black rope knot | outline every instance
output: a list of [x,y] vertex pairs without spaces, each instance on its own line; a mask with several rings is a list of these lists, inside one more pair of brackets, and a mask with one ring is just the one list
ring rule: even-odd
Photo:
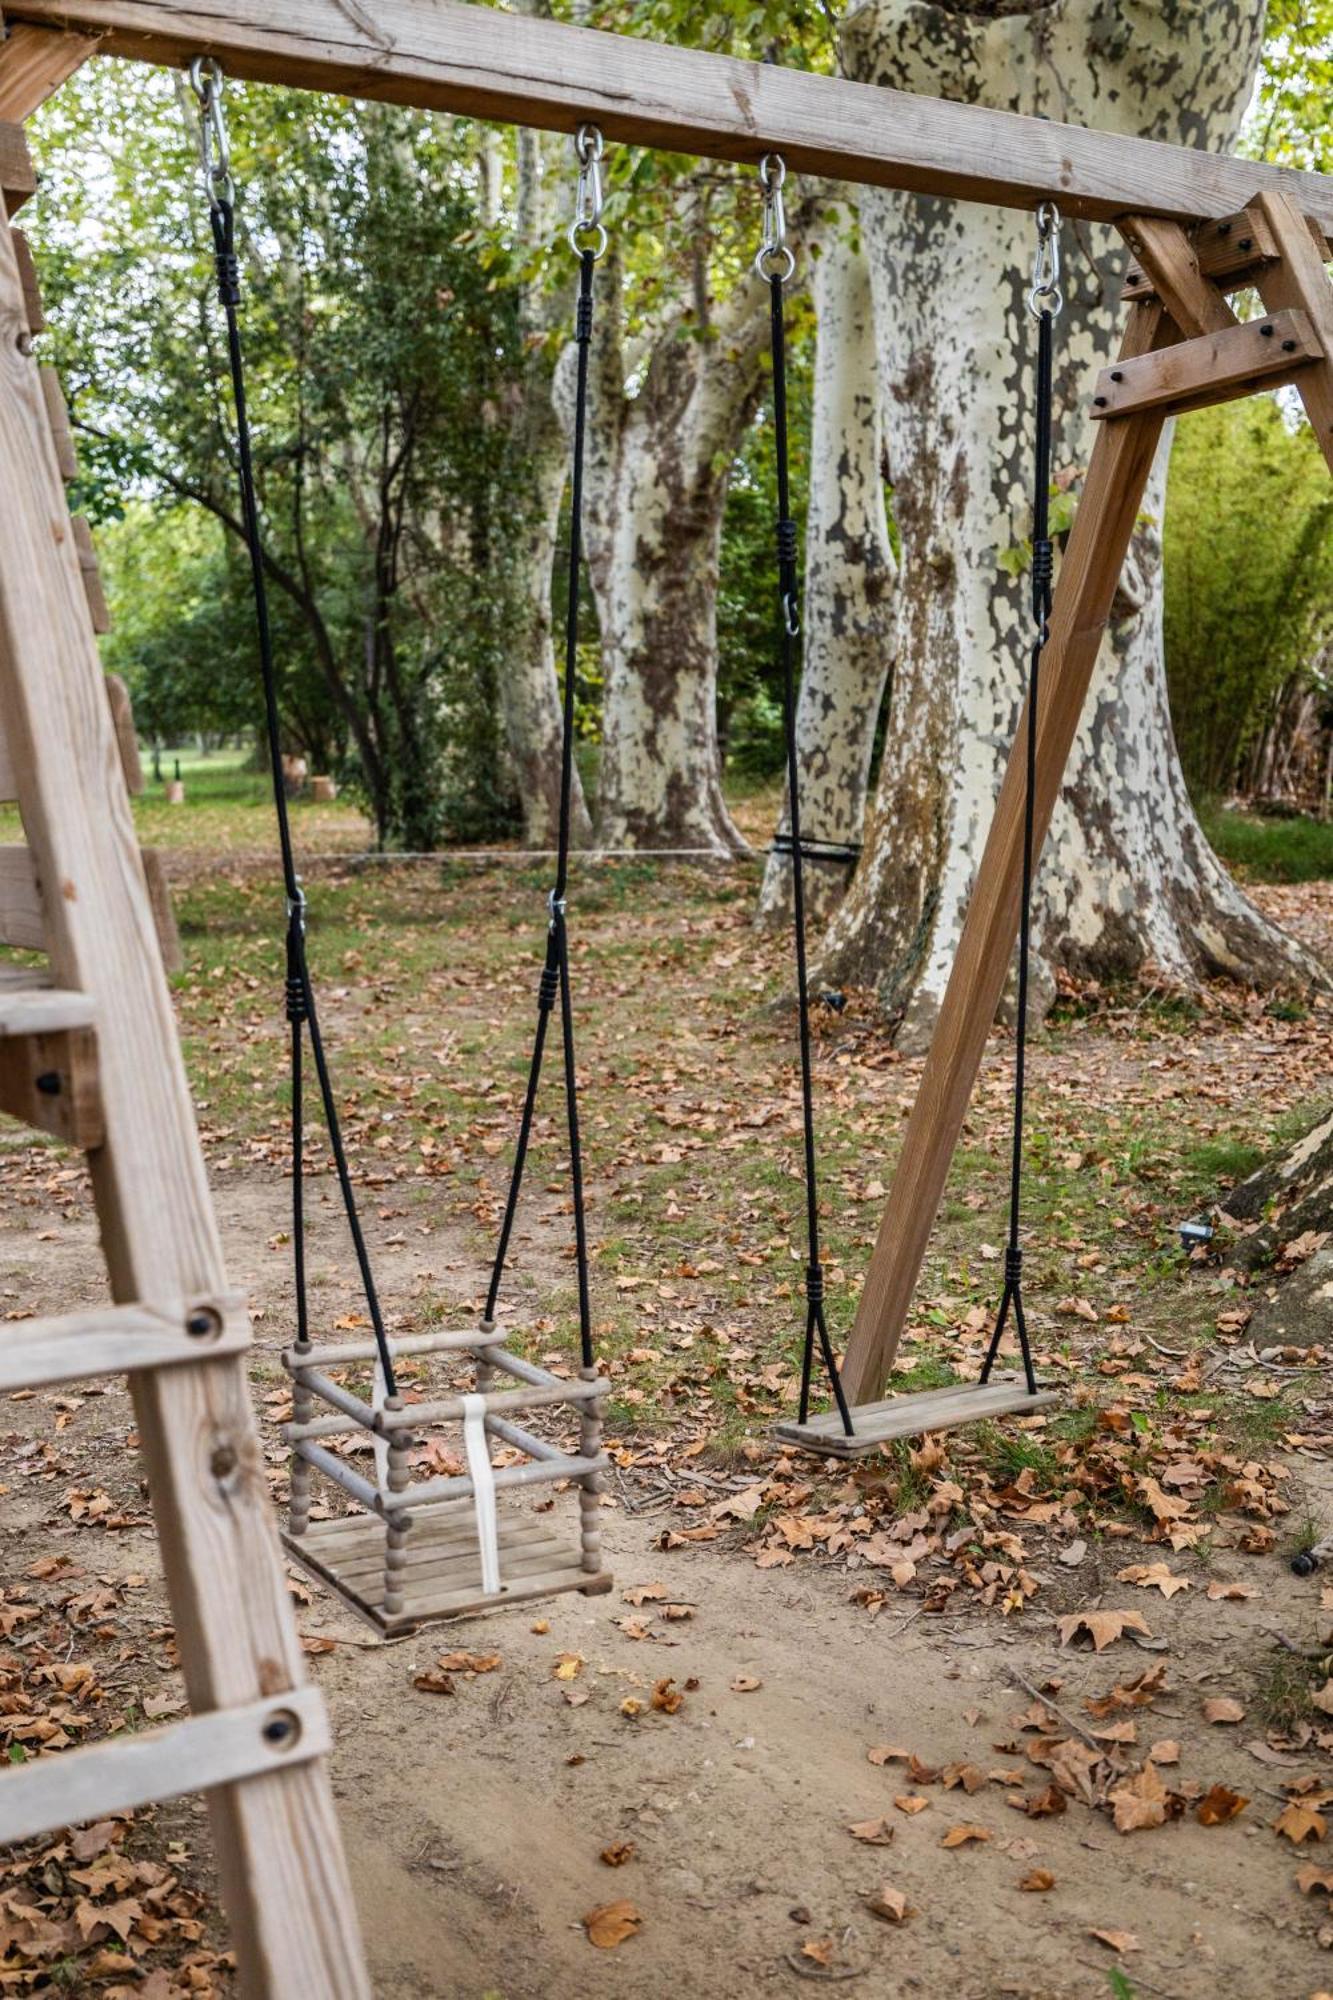
[[549,1013],[554,1007],[559,993],[559,966],[548,966],[543,969],[539,983],[538,996],[538,1005],[540,1010]]
[[591,296],[585,293],[580,295],[577,302],[576,325],[575,337],[578,342],[586,343],[591,340],[593,325],[593,301]]
[[220,302],[224,307],[231,308],[240,305],[240,266],[237,254],[229,249],[219,251],[216,260],[218,296]]
[[777,548],[779,563],[785,567],[796,563],[798,550],[797,525],[795,521],[787,518],[779,518],[776,525]]
[[1033,543],[1032,564],[1032,595],[1035,612],[1039,619],[1044,618],[1050,607],[1053,593],[1054,559],[1054,544],[1050,538],[1039,538]]
[[1007,1287],[1018,1288],[1021,1284],[1023,1260],[1023,1249],[1017,1246],[1006,1246],[1004,1263],[1004,1279]]
[[822,1264],[816,1262],[807,1265],[805,1275],[807,1299],[811,1306],[817,1308],[822,1307],[824,1300],[824,1276]]
[[305,979],[299,974],[289,974],[285,982],[285,996],[286,1018],[293,1025],[302,1024],[308,1020]]

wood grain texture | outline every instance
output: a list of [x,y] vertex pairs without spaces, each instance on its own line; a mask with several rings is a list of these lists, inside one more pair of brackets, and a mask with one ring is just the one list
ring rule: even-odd
[[28,330],[33,336],[41,333],[47,325],[43,308],[40,284],[30,246],[25,233],[17,227],[11,232],[20,273]]
[[99,1089],[96,1038],[91,1028],[0,1039],[0,1111],[87,1152],[104,1143],[105,1129]]
[[989,1384],[965,1384],[895,1396],[884,1401],[858,1406],[855,1417],[856,1436],[847,1438],[836,1410],[803,1423],[785,1423],[775,1426],[774,1434],[780,1441],[816,1455],[853,1459],[877,1451],[883,1443],[921,1433],[933,1433],[1004,1415],[1034,1414],[1061,1401],[1057,1392],[1040,1388],[1033,1397],[1022,1379],[993,1377]]
[[[239,1298],[195,1300],[179,1320],[137,1305],[109,1306],[80,1313],[4,1323],[0,1328],[0,1392],[86,1380],[163,1366],[195,1365],[204,1357],[245,1353],[251,1341],[248,1317]],[[207,1324],[208,1332],[193,1335],[187,1328],[197,1317]]]
[[[1004,987],[1018,927],[1026,770],[1026,711],[1020,718],[942,1006],[871,1259],[843,1369],[843,1382],[849,1401],[860,1406],[883,1395],[988,1036]],[[1161,417],[1150,411],[1099,429],[1055,591],[1050,639],[1042,659],[1037,727],[1036,850],[1045,838],[1163,426]],[[1175,333],[1160,302],[1133,306],[1122,354],[1125,361],[1172,340]]]
[[256,1773],[297,1767],[328,1752],[331,1740],[323,1697],[308,1686],[275,1699],[196,1716],[161,1729],[123,1735],[100,1744],[40,1757],[22,1766],[8,1766],[0,1776],[0,1844],[131,1810],[161,1799],[230,1784]]
[[39,372],[61,476],[68,485],[78,476],[78,460],[68,408],[64,395],[59,372],[54,366],[43,365]]
[[35,191],[37,182],[35,168],[22,125],[0,119],[0,196],[7,213],[12,216]]
[[1298,210],[1281,195],[1264,194],[1257,204],[1278,246],[1279,260],[1266,268],[1256,281],[1265,307],[1271,314],[1284,309],[1300,309],[1309,315],[1325,356],[1319,365],[1302,373],[1298,386],[1308,417],[1329,466],[1333,472],[1333,284]]
[[108,633],[112,628],[112,619],[101,581],[99,563],[90,525],[84,515],[72,516],[72,529],[88,610],[94,634],[100,635]]
[[58,1032],[91,1027],[95,1024],[95,1006],[89,995],[55,987],[46,973],[26,968],[0,965],[0,1036],[21,1035]]
[[1167,416],[1244,397],[1259,390],[1295,380],[1301,368],[1322,359],[1322,349],[1305,312],[1286,310],[1210,332],[1103,370],[1096,383],[1092,415],[1100,421],[1121,420],[1130,414],[1151,409]]
[[792,170],[845,180],[1026,207],[1053,196],[1067,214],[1111,220],[1127,212],[1157,213],[1186,220],[1224,216],[1245,207],[1259,189],[1286,187],[1299,205],[1333,228],[1333,191],[1327,179],[1185,148],[702,53],[449,0],[376,0],[361,7],[333,0],[213,0],[12,0],[10,17],[102,33],[112,53],[175,66],[201,52],[216,54],[233,75],[573,133],[580,119],[596,120],[609,139],[753,164],[768,150],[781,150]]
[[0,48],[0,119],[23,122],[95,51],[96,39],[83,34],[14,22]]
[[[1189,337],[1233,327],[1238,321],[1223,292],[1206,272],[1197,235],[1183,236],[1179,228],[1151,217],[1129,217],[1120,222],[1120,232],[1151,284],[1151,295],[1161,300],[1182,333]],[[1269,235],[1267,241],[1276,252]]]
[[[55,985],[89,996],[96,1014],[106,1143],[89,1158],[112,1295],[176,1318],[190,1299],[226,1290],[222,1257],[118,751],[36,365],[24,352],[22,290],[7,223],[0,219],[0,721],[10,749],[23,821],[40,880],[55,886],[46,907],[50,972]],[[304,1665],[285,1584],[244,1368],[234,1356],[133,1376],[131,1386],[188,1698],[196,1713],[243,1706],[304,1686]],[[271,2000],[306,1994],[364,2000],[368,1990],[326,1770],[314,1760],[211,1791],[209,1801],[222,1890],[245,1993]]]

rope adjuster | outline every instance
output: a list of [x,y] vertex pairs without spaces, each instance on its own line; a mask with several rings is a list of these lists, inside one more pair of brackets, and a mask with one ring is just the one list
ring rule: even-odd
[[553,888],[548,894],[548,929],[553,932],[563,924],[566,915],[567,903],[565,896],[558,896]]
[[286,902],[286,916],[289,927],[294,927],[298,934],[304,938],[306,931],[307,900],[304,891],[298,884],[294,892],[287,895]]
[[224,71],[215,56],[200,56],[193,59],[188,68],[188,80],[199,107],[198,138],[200,163],[205,187],[210,203],[215,206],[232,204],[236,195],[231,168],[230,144],[223,107]]
[[771,283],[775,278],[782,284],[790,280],[795,268],[795,256],[787,242],[785,207],[783,189],[786,177],[785,162],[780,154],[768,153],[763,156],[758,170],[763,194],[763,230],[761,244],[754,261],[755,272],[763,281]]
[[1036,212],[1037,238],[1031,285],[1027,294],[1028,311],[1037,320],[1048,314],[1053,318],[1059,315],[1063,306],[1063,295],[1060,283],[1061,263],[1059,238],[1060,218],[1058,207],[1052,200],[1041,202]]
[[575,149],[579,167],[573,220],[568,231],[568,242],[579,258],[590,251],[595,262],[601,258],[607,248],[608,236],[601,219],[604,207],[601,167],[604,145],[602,133],[595,124],[584,123],[579,126],[575,141]]

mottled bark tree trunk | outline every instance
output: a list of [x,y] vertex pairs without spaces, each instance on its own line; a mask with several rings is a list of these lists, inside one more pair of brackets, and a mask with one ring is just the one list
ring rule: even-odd
[[[526,371],[517,388],[516,427],[530,471],[529,507],[513,524],[508,544],[519,618],[499,687],[510,775],[523,807],[525,839],[535,848],[552,845],[558,828],[562,729],[561,696],[554,655],[552,623],[552,583],[560,508],[567,477],[567,442],[553,402],[552,366],[541,338],[572,311],[572,285],[561,285],[554,293],[543,277],[530,284],[524,300],[524,320],[532,337]],[[517,135],[518,235],[533,253],[549,240],[554,222],[545,190],[553,143],[526,129]],[[578,771],[574,773],[572,826],[576,844],[585,845],[592,831]],[[567,190],[569,177],[555,174],[556,183]]]
[[[804,650],[796,719],[802,831],[806,839],[846,846],[861,840],[876,725],[891,663],[894,635],[892,605],[896,569],[886,516],[879,372],[869,271],[854,212],[848,203],[830,206],[812,249],[817,330],[802,617]],[[827,921],[843,895],[850,873],[847,863],[811,858],[805,868],[807,914],[813,925]],[[774,852],[769,859],[760,895],[759,921],[774,923],[790,919],[791,858]],[[785,798],[779,831],[789,832],[789,803]]]
[[[1023,302],[1034,242],[1030,216],[872,190],[861,201],[871,267],[903,570],[890,728],[863,863],[827,937],[818,976],[873,985],[918,1046],[933,1027],[1020,704],[1028,639],[1027,578],[1007,575],[1000,559],[1030,534],[1033,338]],[[1122,589],[1041,865],[1035,923],[1049,991],[1052,965],[1099,976],[1132,973],[1149,960],[1183,983],[1218,972],[1262,983],[1311,972],[1308,959],[1241,896],[1206,845],[1187,798],[1169,726],[1160,635],[1160,470],[1131,580]],[[1053,0],[1044,5],[962,6],[949,0],[862,0],[844,22],[844,64],[867,81],[1142,135],[1219,148],[1232,143],[1253,81],[1265,11],[1258,0]],[[1065,224],[1066,308],[1057,328],[1057,462],[1073,474],[1090,450],[1087,387],[1117,342],[1123,254],[1109,230]]]
[[609,259],[599,289],[588,471],[586,538],[589,572],[600,616],[604,686],[598,836],[609,847],[744,849],[745,843],[726,809],[721,790],[716,714],[717,649],[716,606],[722,516],[732,461],[760,399],[767,323],[757,282],[746,279],[721,307],[709,300],[704,266],[691,308],[673,314],[630,350],[622,341],[619,272]]

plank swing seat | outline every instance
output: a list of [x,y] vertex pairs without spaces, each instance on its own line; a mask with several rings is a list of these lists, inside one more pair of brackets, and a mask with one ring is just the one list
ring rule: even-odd
[[[283,772],[277,677],[247,407],[233,180],[223,102],[223,73],[215,58],[197,57],[188,72],[199,112],[197,133],[227,339],[243,523],[248,549],[286,912],[285,1011],[290,1033],[293,1278],[297,1332],[282,1358],[292,1382],[290,1505],[283,1545],[292,1558],[386,1637],[434,1620],[485,1611],[570,1590],[597,1595],[613,1588],[601,1559],[600,1494],[609,1463],[601,1447],[602,1413],[609,1386],[594,1362],[567,925],[567,893],[571,845],[574,719],[582,553],[582,497],[595,265],[605,250],[598,131],[580,127],[575,213],[568,237],[580,267],[575,338],[579,362],[573,453],[559,828],[532,1055],[506,1206],[480,1327],[393,1338],[386,1325],[343,1139],[306,950],[306,900],[297,871]],[[497,1323],[498,1300],[524,1175],[550,1020],[559,1007],[578,1290],[581,1364],[576,1379],[566,1379],[511,1352]],[[314,1345],[306,1280],[303,1061],[308,1038],[329,1142],[373,1338],[368,1341]],[[425,1429],[459,1424],[466,1473],[413,1479]],[[522,1489],[572,1488],[578,1495],[578,1539],[556,1535],[550,1515],[522,1511]],[[453,1362],[448,1393],[405,1394],[398,1362],[434,1357]],[[573,1451],[513,1420],[548,1410],[578,1422],[578,1443]],[[354,1512],[316,1520],[312,1487],[317,1473]],[[370,1363],[374,1379],[369,1401],[334,1376]],[[369,1443],[376,1477],[368,1479],[347,1460],[348,1439]]]

